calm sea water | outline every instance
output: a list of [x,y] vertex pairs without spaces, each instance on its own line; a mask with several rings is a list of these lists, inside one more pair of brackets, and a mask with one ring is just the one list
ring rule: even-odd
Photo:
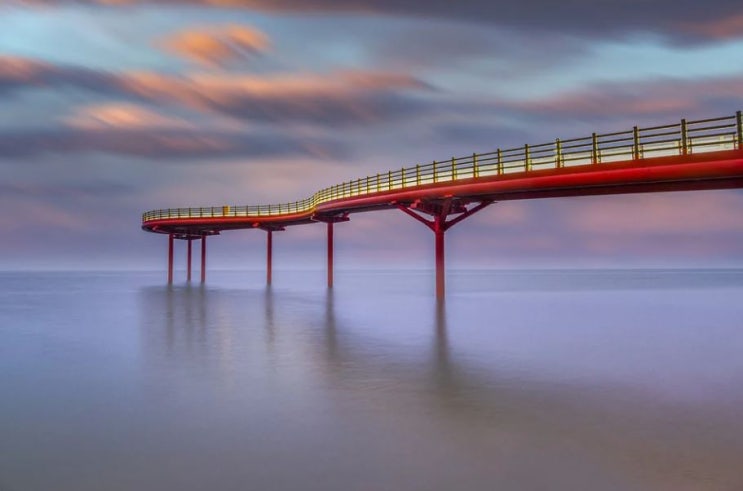
[[450,272],[446,306],[435,305],[430,272],[338,273],[333,293],[323,288],[323,273],[275,272],[274,288],[265,289],[261,272],[211,273],[207,286],[163,285],[163,273],[0,273],[0,491],[57,490],[487,490],[742,490],[743,478],[743,270],[718,271],[536,271]]

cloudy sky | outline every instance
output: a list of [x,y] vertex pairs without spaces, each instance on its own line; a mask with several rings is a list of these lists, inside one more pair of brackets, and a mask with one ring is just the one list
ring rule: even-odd
[[[512,2],[488,0],[3,0],[0,4],[0,220],[0,269],[37,268],[165,268],[166,237],[140,231],[140,213],[155,208],[289,202],[306,197],[321,187],[391,169],[470,153],[680,120],[730,115],[743,108],[743,4],[738,0],[543,0]],[[561,199],[498,203],[448,233],[448,261],[455,267],[596,266],[743,266],[743,193],[736,190]],[[338,267],[429,267],[432,262],[433,234],[399,211],[353,215],[351,222],[336,227]],[[295,226],[275,236],[275,268],[323,268],[323,226]],[[210,240],[210,264],[214,267],[262,267],[265,233],[239,230]]]

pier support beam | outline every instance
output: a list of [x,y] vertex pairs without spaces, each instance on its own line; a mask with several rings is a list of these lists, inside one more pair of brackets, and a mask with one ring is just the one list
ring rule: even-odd
[[342,213],[329,216],[314,216],[313,220],[327,223],[327,287],[332,289],[334,281],[334,223],[350,221],[347,211]]
[[266,283],[269,287],[272,283],[272,268],[273,246],[273,232],[278,231],[283,231],[286,229],[282,226],[276,225],[268,225],[257,222],[253,224],[253,228],[258,228],[265,231],[267,233],[266,252]]
[[436,279],[436,295],[437,299],[443,299],[445,296],[445,231],[442,229],[438,229],[434,231],[435,233],[435,257]]
[[[450,197],[439,200],[417,201],[407,204],[395,204],[399,209],[430,228],[435,233],[435,262],[436,296],[437,300],[442,301],[445,297],[445,233],[448,229],[491,204],[492,200],[483,200],[471,208],[467,208],[469,202],[462,199]],[[447,221],[448,215],[458,215],[453,218]],[[432,219],[425,218],[421,213],[429,215]]]
[[206,241],[207,235],[202,233],[201,240],[202,238],[201,251],[201,284],[205,283],[206,279]]
[[266,267],[266,282],[269,287],[272,283],[272,246],[273,242],[272,238],[273,230],[267,230],[267,249],[266,262],[267,260]]
[[331,221],[327,223],[327,285],[329,289],[333,287],[334,272],[333,271],[333,256],[334,252],[333,233],[333,229],[334,223]]
[[187,281],[191,283],[192,275],[192,239],[188,237],[187,242]]
[[173,284],[173,269],[174,247],[174,235],[169,233],[168,246],[168,284]]

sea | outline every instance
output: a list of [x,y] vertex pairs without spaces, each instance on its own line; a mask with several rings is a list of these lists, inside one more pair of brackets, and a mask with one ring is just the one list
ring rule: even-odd
[[169,287],[163,272],[0,272],[0,491],[251,490],[386,491],[520,490],[743,491],[743,269],[691,270],[550,270],[448,271],[446,302],[435,301],[432,271],[337,271],[334,289],[327,289],[323,271],[274,271],[273,285],[267,288],[262,271],[210,271],[207,284],[187,283],[181,271]]

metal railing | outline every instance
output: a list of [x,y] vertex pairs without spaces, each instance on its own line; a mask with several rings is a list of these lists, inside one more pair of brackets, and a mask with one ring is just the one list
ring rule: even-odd
[[693,121],[682,120],[678,123],[646,128],[635,127],[626,131],[602,134],[595,133],[588,137],[562,140],[536,145],[530,145],[445,160],[404,168],[346,182],[323,189],[303,200],[284,204],[163,209],[145,212],[142,217],[143,222],[166,219],[210,217],[262,217],[305,213],[313,211],[318,205],[336,200],[440,183],[575,166],[596,165],[613,162],[676,155],[686,155],[715,151],[743,149],[743,116],[740,111],[731,116]]

